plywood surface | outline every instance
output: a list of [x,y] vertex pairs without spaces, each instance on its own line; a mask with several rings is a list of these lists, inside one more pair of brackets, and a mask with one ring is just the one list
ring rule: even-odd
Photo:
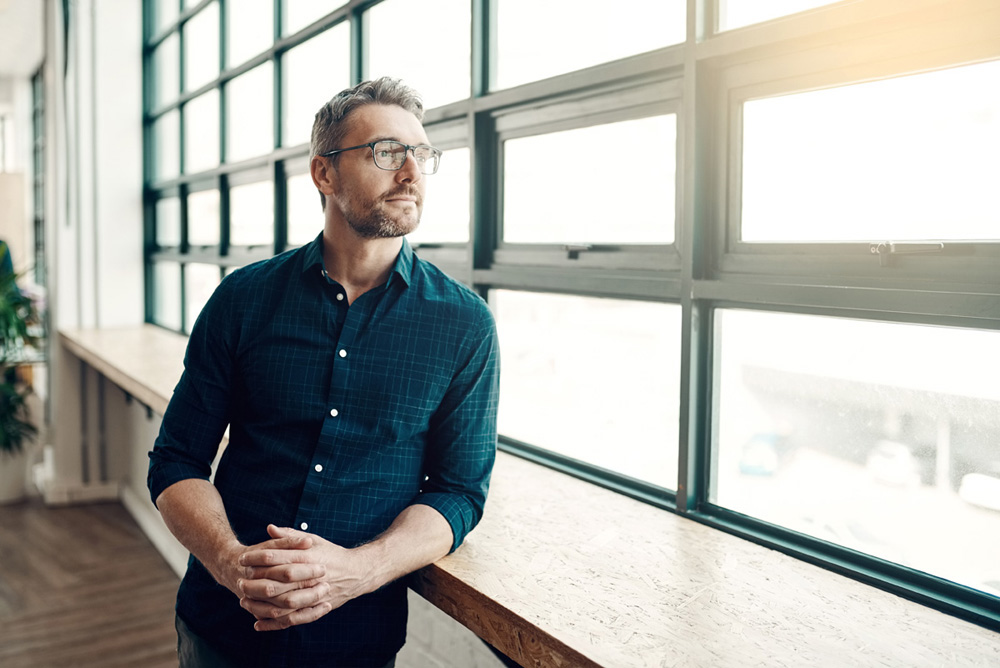
[[[500,452],[484,519],[459,550],[423,572],[413,587],[428,586],[427,597],[469,599],[481,603],[441,607],[467,625],[483,624],[479,617],[493,610],[501,628],[540,631],[593,664],[604,666],[900,666],[1000,666],[1000,635],[782,554]],[[523,665],[576,666],[577,660],[565,660],[530,643]],[[518,638],[509,636],[508,654],[518,659]]]
[[132,327],[97,329],[63,330],[59,332],[61,342],[72,353],[160,415],[164,412],[183,369],[183,360],[188,338],[149,324]]

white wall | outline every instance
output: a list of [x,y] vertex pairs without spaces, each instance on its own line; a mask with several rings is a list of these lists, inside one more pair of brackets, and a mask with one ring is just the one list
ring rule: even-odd
[[[132,0],[78,0],[70,4],[70,33],[64,50],[61,0],[48,0],[46,31],[47,209],[46,221],[51,331],[139,324],[143,321],[141,82],[141,4]],[[116,480],[101,477],[100,452],[93,446],[81,451],[80,372],[78,360],[66,357],[58,344],[50,347],[53,429],[53,467],[45,494],[52,502],[114,495]],[[64,51],[69,56],[66,77],[62,77]]]

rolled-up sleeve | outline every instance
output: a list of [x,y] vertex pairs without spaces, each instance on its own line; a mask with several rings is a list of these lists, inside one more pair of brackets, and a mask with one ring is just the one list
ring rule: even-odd
[[497,414],[499,395],[499,345],[494,318],[485,303],[481,303],[478,322],[470,328],[469,353],[456,374],[430,424],[424,472],[426,477],[416,502],[433,507],[441,513],[450,524],[453,532],[452,552],[457,548],[482,517],[496,452],[497,434]]
[[153,503],[166,488],[179,481],[192,478],[209,479],[211,467],[230,419],[233,372],[233,360],[232,281],[227,277],[215,292],[199,315],[189,339],[184,361],[184,370],[166,410],[157,439],[151,452],[147,481]]

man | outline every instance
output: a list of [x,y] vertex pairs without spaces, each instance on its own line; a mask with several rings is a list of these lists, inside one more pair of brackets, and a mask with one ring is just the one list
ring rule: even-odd
[[[406,586],[399,578],[453,551],[481,518],[495,453],[498,388],[498,347],[494,320],[482,298],[415,256],[403,237],[419,224],[427,176],[436,171],[441,152],[429,146],[422,124],[423,106],[414,91],[385,77],[341,92],[317,113],[312,136],[311,174],[323,202],[325,229],[313,243],[234,272],[225,278],[198,318],[189,341],[183,373],[166,413],[151,458],[148,482],[152,496],[170,530],[193,554],[178,594],[177,619],[181,665],[391,666],[406,636]],[[228,424],[231,433],[212,485],[210,466]]]

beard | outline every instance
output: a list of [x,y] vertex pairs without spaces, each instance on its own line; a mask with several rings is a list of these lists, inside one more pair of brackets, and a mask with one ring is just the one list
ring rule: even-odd
[[[359,237],[368,239],[401,237],[414,231],[419,224],[422,211],[422,197],[417,189],[402,187],[371,200],[362,199],[350,191],[341,203],[342,212],[347,223]],[[415,213],[402,212],[394,213],[386,210],[386,200],[401,196],[415,196]]]

